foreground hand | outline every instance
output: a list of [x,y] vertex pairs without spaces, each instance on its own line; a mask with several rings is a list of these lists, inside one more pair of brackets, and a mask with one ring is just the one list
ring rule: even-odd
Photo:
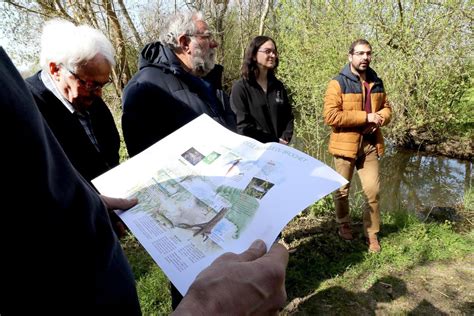
[[136,205],[139,201],[135,198],[131,199],[116,198],[100,195],[101,200],[102,200],[109,212],[109,215],[111,222],[113,228],[118,237],[123,237],[126,233],[126,226],[120,218],[114,211],[115,209],[122,210],[126,210]]
[[285,279],[286,268],[288,261],[288,251],[281,244],[274,244],[268,253],[265,253],[266,247],[264,242],[256,240],[248,250],[240,254],[226,253],[217,258],[211,265],[199,274],[173,315],[276,315],[283,306],[286,300]]

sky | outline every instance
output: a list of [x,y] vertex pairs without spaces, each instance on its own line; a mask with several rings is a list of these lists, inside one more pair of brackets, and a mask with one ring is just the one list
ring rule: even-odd
[[[29,46],[27,47],[18,43],[14,46],[16,41],[15,40],[16,32],[5,32],[4,34],[0,28],[0,44],[9,55],[16,67],[21,71],[25,71],[32,67],[37,61],[30,61],[23,59],[18,58],[14,53],[14,51],[18,51],[29,50],[32,48]],[[126,5],[132,18],[139,12],[137,8],[145,6],[150,5],[157,2],[161,2],[163,10],[170,10],[170,11],[174,8],[175,2],[174,0],[125,0]],[[183,0],[177,0],[177,5],[179,9],[185,6]],[[9,14],[5,15],[0,15],[8,20]],[[37,50],[39,51],[39,45],[34,45]],[[2,6],[0,6],[0,10],[2,10]]]

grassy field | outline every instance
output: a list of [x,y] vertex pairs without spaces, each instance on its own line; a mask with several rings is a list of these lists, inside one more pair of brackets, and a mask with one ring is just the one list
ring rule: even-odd
[[[284,240],[296,250],[290,257],[287,273],[288,304],[282,314],[353,314],[351,306],[355,304],[359,305],[359,314],[374,313],[370,295],[354,296],[354,292],[371,293],[376,285],[389,286],[388,291],[393,295],[399,285],[409,281],[400,279],[400,273],[406,273],[434,262],[446,262],[466,258],[473,254],[474,246],[474,236],[472,228],[473,214],[473,205],[472,192],[465,196],[465,206],[460,206],[459,211],[464,220],[460,223],[454,223],[447,221],[441,223],[421,220],[408,212],[401,212],[394,214],[386,213],[382,214],[383,225],[380,235],[382,250],[380,254],[369,254],[363,240],[360,221],[360,213],[355,217],[354,227],[360,238],[352,242],[346,242],[338,238],[329,199],[324,200],[291,221],[283,233]],[[137,286],[142,308],[144,314],[165,315],[170,312],[169,284],[165,276],[148,255],[131,235],[121,241],[131,264],[137,281]],[[402,314],[406,312],[403,306],[398,308]]]

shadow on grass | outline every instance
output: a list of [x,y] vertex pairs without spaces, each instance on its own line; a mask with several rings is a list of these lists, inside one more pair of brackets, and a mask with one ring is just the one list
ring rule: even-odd
[[372,287],[365,292],[349,291],[339,286],[334,286],[319,292],[315,295],[311,297],[298,307],[298,314],[325,315],[375,315],[375,311],[379,303],[390,302],[407,294],[407,289],[404,281],[394,277],[388,276],[377,280]]
[[402,302],[400,306],[395,306],[387,305],[386,303],[391,304],[399,298],[408,295],[407,287],[404,281],[396,277],[390,276],[379,278],[366,292],[349,291],[339,286],[333,286],[317,293],[298,306],[298,311],[286,314],[309,315],[370,315],[383,314],[429,315],[447,315],[425,299],[420,302],[413,310],[403,310],[405,306]]
[[[349,242],[343,240],[338,236],[336,223],[332,217],[326,216],[323,221],[319,220],[317,227],[304,227],[291,231],[285,231],[283,235],[286,242],[296,249],[290,256],[287,272],[286,284],[288,300],[305,297],[313,293],[323,281],[344,273],[348,268],[361,262],[366,258],[368,250],[362,230],[362,224],[356,222],[353,224],[354,240]],[[394,225],[384,225],[379,235],[383,248],[383,238],[398,231],[398,227]]]

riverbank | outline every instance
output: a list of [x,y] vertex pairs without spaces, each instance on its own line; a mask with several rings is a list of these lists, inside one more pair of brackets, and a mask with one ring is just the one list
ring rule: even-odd
[[426,130],[412,129],[407,132],[407,138],[397,146],[407,149],[419,151],[429,154],[436,155],[441,155],[446,157],[467,160],[472,161],[474,158],[474,139],[471,137],[464,137],[454,136],[448,137],[449,135],[441,137],[432,135]]

